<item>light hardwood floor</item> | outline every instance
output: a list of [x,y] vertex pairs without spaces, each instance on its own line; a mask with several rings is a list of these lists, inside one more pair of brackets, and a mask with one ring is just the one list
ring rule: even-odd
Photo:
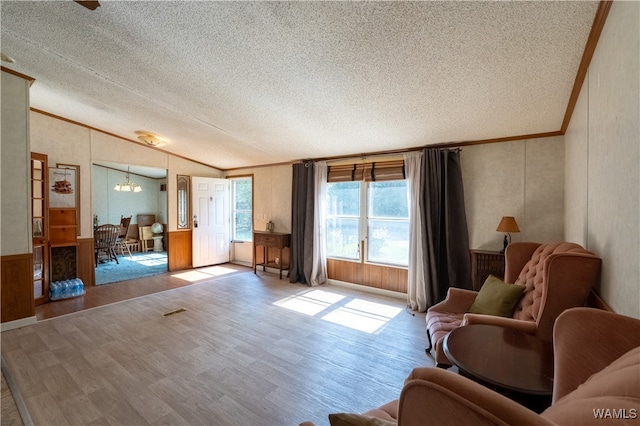
[[[35,425],[296,425],[307,419],[321,425],[328,424],[327,415],[332,412],[363,412],[397,397],[410,370],[418,366],[433,366],[433,360],[424,353],[426,341],[424,314],[413,315],[405,310],[405,301],[334,286],[312,288],[278,279],[277,275],[229,267],[231,273],[216,275],[210,268],[208,278],[199,270],[160,276],[170,288],[187,276],[205,278],[193,284],[40,321],[34,325],[2,333],[2,354]],[[181,308],[187,310],[168,316],[163,315]]]

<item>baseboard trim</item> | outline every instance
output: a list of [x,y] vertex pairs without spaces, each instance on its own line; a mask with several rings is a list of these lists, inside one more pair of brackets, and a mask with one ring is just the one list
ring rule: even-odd
[[407,297],[407,293],[402,293],[389,290],[362,285],[341,281],[333,279],[327,279],[328,284],[333,285],[349,288],[365,292],[386,296],[404,300],[406,301]]
[[31,317],[23,318],[16,320],[0,324],[0,332],[3,332],[23,327],[31,325],[37,323],[37,317],[32,315]]
[[9,388],[16,405],[19,414],[22,419],[24,426],[34,426],[34,424],[27,409],[26,405],[22,396],[14,381],[10,371],[8,369],[5,362],[4,357],[2,357],[0,367],[5,378],[7,385]]
[[[407,301],[407,294],[399,292],[367,286],[333,279],[328,279],[326,284],[333,285],[348,288],[364,292],[385,296],[403,300]],[[276,274],[279,274],[279,270],[273,268],[267,267],[265,272]],[[285,275],[285,272],[288,277],[288,271],[283,271],[283,279]],[[237,263],[241,264],[241,262],[235,261],[231,263]],[[259,272],[262,272],[262,269],[258,269]]]

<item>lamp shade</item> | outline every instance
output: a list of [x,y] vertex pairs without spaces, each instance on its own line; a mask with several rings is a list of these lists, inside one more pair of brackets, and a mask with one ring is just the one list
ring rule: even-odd
[[516,232],[520,232],[519,228],[514,217],[508,216],[503,216],[497,228],[496,227],[496,231],[503,232],[511,233]]

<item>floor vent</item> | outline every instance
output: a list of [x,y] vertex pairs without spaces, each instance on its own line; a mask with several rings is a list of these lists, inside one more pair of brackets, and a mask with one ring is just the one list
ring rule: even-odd
[[179,308],[179,309],[163,314],[164,317],[170,316],[179,313],[184,312],[187,310],[184,308]]

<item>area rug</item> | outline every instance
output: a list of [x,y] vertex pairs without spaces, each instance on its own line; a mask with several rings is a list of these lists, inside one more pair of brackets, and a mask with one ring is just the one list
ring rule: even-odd
[[133,253],[131,258],[129,255],[118,256],[119,265],[114,261],[109,261],[104,263],[100,263],[95,269],[95,284],[100,285],[140,278],[166,273],[167,271],[167,252],[144,252],[142,253]]

